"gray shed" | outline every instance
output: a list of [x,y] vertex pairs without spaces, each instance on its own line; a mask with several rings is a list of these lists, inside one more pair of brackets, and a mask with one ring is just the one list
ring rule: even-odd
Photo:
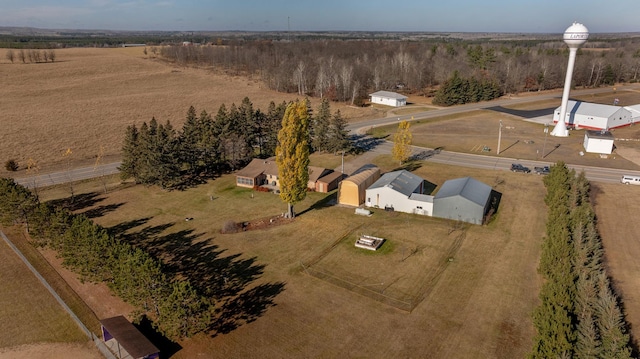
[[470,177],[465,177],[446,181],[438,191],[434,197],[433,216],[442,218],[458,220],[474,224],[482,224],[485,216],[489,208],[492,189],[491,187]]

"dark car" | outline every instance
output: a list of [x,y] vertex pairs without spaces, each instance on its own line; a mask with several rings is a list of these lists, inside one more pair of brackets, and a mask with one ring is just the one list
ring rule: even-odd
[[546,175],[550,173],[550,167],[548,166],[545,166],[541,167],[534,167],[534,172],[539,175]]
[[524,166],[520,164],[512,164],[511,167],[511,171],[514,172],[530,173],[531,171],[529,168]]

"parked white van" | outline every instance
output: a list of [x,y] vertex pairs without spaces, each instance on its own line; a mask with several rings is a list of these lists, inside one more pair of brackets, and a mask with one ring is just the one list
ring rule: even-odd
[[624,175],[623,175],[621,179],[621,183],[629,185],[630,184],[640,185],[640,176]]

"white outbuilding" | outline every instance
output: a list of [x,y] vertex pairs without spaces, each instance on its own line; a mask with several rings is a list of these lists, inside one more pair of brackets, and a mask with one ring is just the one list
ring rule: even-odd
[[365,205],[368,207],[383,208],[389,210],[425,215],[429,216],[433,215],[433,197],[425,193],[425,181],[420,177],[405,170],[400,170],[387,173],[381,177],[366,190],[366,198]]
[[[568,127],[580,128],[600,131],[631,125],[633,121],[631,110],[618,106],[598,104],[579,101],[570,100],[567,105],[567,109],[565,122]],[[553,119],[554,123],[559,122],[561,109],[559,106],[554,112]]]
[[386,91],[378,91],[369,95],[372,103],[379,104],[396,107],[406,106],[407,97],[403,95],[394,92]]
[[610,154],[612,153],[614,142],[614,136],[610,132],[606,131],[594,131],[586,130],[585,133],[583,144],[585,151],[589,153]]

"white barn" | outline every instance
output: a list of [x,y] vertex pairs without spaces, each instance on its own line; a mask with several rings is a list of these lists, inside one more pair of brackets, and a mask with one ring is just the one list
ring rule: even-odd
[[[579,101],[569,100],[567,106],[567,110],[565,122],[569,127],[589,129],[592,130],[606,130],[629,125],[633,123],[632,114],[630,110],[619,106],[597,104]],[[561,109],[559,106],[554,112],[553,119],[554,123],[559,122]]]
[[443,218],[458,220],[475,224],[482,224],[490,206],[490,200],[492,191],[491,187],[470,177],[466,177],[446,181],[437,192],[434,198],[434,209],[433,216]]
[[640,121],[640,104],[638,104],[636,105],[623,107],[631,112],[632,120],[632,124],[636,123]]
[[405,170],[400,170],[387,173],[381,177],[366,190],[366,196],[365,206],[370,207],[383,208],[408,213],[412,213],[431,216],[433,215],[433,197],[424,193],[425,189],[425,181],[420,177]]
[[589,131],[588,129],[585,133],[583,144],[585,151],[589,153],[610,154],[612,153],[614,141],[614,136],[610,132],[606,131]]
[[403,95],[394,92],[384,91],[377,91],[377,92],[370,94],[371,103],[380,104],[389,106],[398,107],[405,106],[406,104],[407,97]]

